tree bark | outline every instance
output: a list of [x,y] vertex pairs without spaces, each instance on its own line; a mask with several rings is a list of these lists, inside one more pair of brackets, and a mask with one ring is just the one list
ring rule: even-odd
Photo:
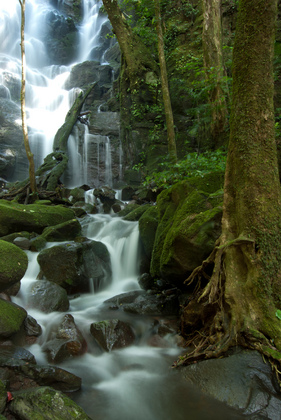
[[33,155],[30,148],[28,134],[26,115],[25,95],[26,89],[25,87],[26,83],[26,68],[25,45],[24,33],[25,27],[25,0],[19,0],[21,8],[21,52],[22,68],[21,91],[21,106],[22,126],[24,142],[26,153],[28,159],[29,165],[29,176],[31,192],[35,193],[37,189],[36,187],[35,170]]
[[[188,281],[206,276],[206,267],[213,267],[211,279],[198,300],[213,309],[213,317],[205,340],[192,355],[188,355],[185,361],[200,357],[217,357],[229,347],[239,344],[256,349],[279,363],[281,359],[281,324],[275,312],[281,309],[281,199],[274,126],[273,91],[273,56],[277,0],[240,0],[234,46],[233,65],[233,98],[230,128],[230,137],[225,180],[222,226],[222,234],[216,247],[211,255],[192,275]],[[184,311],[183,324],[190,313],[191,308],[188,304]]]
[[158,50],[160,69],[161,80],[162,92],[165,114],[167,129],[168,149],[171,162],[176,163],[177,159],[177,154],[175,137],[174,122],[172,109],[170,97],[168,80],[166,64],[164,48],[164,44],[162,28],[160,2],[159,0],[154,0],[157,32],[158,42]]
[[221,145],[227,120],[227,113],[225,96],[223,91],[222,84],[224,73],[223,67],[222,44],[221,11],[221,0],[203,0],[203,31],[202,35],[203,53],[205,72],[207,82],[210,86],[209,93],[209,101],[211,108],[211,136],[214,147]]

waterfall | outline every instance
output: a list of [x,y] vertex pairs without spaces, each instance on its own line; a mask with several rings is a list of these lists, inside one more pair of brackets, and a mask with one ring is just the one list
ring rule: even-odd
[[[26,0],[26,22],[25,33],[27,72],[26,97],[27,119],[29,130],[29,138],[31,149],[34,154],[36,168],[42,164],[45,157],[52,152],[54,135],[64,122],[67,113],[81,89],[73,88],[67,91],[65,87],[73,65],[88,60],[98,60],[100,53],[94,53],[100,48],[99,41],[99,33],[104,23],[108,20],[106,16],[98,12],[102,4],[102,0],[83,0],[84,18],[79,28],[79,43],[78,54],[72,65],[53,65],[50,61],[42,37],[48,25],[47,16],[57,16],[58,12],[50,5],[38,0]],[[19,104],[19,89],[21,77],[20,42],[20,6],[18,0],[10,0],[1,4],[0,25],[0,39],[3,40],[0,46],[0,98],[11,99]],[[92,174],[90,168],[96,165],[88,162],[93,158],[93,153],[88,148],[91,143],[97,144],[97,141],[89,131],[75,128],[69,140],[70,160],[68,172],[64,177],[65,186],[71,187],[86,183],[98,186],[102,183],[112,184],[111,148],[108,136],[98,140],[100,146],[97,152],[101,158],[102,168],[97,169],[98,174]],[[16,167],[12,180],[25,177],[28,173],[27,166],[23,175],[21,166],[20,170]],[[101,178],[100,174],[105,171],[107,172]],[[60,0],[59,4],[64,4],[64,0]],[[17,121],[21,126],[20,116]]]

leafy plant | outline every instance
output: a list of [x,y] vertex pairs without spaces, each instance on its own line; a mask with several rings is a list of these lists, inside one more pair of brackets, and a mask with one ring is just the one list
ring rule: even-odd
[[224,171],[225,169],[227,152],[223,149],[219,149],[214,152],[210,151],[199,154],[195,152],[188,154],[185,159],[180,160],[177,164],[172,167],[165,162],[161,164],[163,171],[155,172],[151,175],[146,177],[143,185],[158,188],[168,188],[175,183],[190,177],[199,176],[203,176],[208,173],[216,171]]

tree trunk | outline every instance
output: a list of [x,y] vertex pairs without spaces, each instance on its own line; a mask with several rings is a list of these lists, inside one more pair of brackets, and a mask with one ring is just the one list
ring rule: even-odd
[[222,50],[222,40],[221,17],[221,13],[220,9],[221,5],[221,0],[203,0],[203,31],[202,35],[203,51],[204,64],[207,83],[210,85],[209,94],[209,101],[211,108],[211,136],[214,147],[221,145],[222,142],[227,119],[227,113],[225,97],[222,87],[222,81],[224,76]]
[[[240,0],[234,47],[233,64],[233,98],[230,129],[230,137],[225,182],[222,228],[222,234],[216,247],[211,255],[192,275],[188,281],[206,276],[206,267],[213,267],[213,273],[199,300],[209,306],[214,315],[205,339],[193,354],[187,356],[185,361],[189,361],[193,358],[218,356],[230,346],[239,344],[256,349],[281,363],[281,325],[277,310],[281,310],[281,200],[275,139],[273,99],[273,54],[277,0]],[[184,325],[188,318],[191,308],[187,304],[183,317],[183,330],[188,333]]]
[[174,122],[172,109],[170,97],[168,80],[166,64],[164,48],[164,42],[163,37],[161,17],[160,2],[159,0],[154,0],[155,8],[156,22],[158,42],[158,49],[160,69],[162,92],[164,106],[166,121],[167,128],[168,148],[170,159],[175,164],[177,160],[177,154],[175,137]]
[[22,69],[21,92],[21,106],[22,126],[24,142],[26,153],[28,159],[29,165],[29,176],[31,192],[35,194],[36,190],[35,167],[34,163],[33,154],[31,151],[29,143],[27,124],[26,117],[25,94],[26,88],[25,90],[26,80],[26,69],[25,46],[24,34],[25,26],[25,0],[19,0],[21,8],[21,51]]

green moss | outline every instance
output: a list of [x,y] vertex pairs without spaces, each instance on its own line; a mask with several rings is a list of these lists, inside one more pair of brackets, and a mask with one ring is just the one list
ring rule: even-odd
[[0,240],[0,253],[1,257],[0,280],[0,291],[4,290],[14,284],[21,280],[24,275],[28,265],[28,259],[26,253],[18,247],[8,242]]
[[150,204],[145,204],[147,205],[142,205],[135,209],[129,213],[124,217],[124,220],[131,221],[138,221],[140,218],[151,206]]
[[142,215],[139,220],[139,229],[141,241],[143,245],[146,256],[150,259],[151,258],[153,249],[156,232],[158,224],[158,211],[156,206],[151,206]]
[[19,331],[27,315],[26,311],[22,308],[10,302],[0,299],[0,337],[4,338],[9,337],[13,335]]
[[25,205],[19,204],[15,202],[11,202],[4,200],[0,200],[0,237],[11,233],[24,230],[30,232],[42,233],[42,232],[45,227],[57,225],[75,217],[74,212],[70,209],[60,206],[39,205],[35,204]]

